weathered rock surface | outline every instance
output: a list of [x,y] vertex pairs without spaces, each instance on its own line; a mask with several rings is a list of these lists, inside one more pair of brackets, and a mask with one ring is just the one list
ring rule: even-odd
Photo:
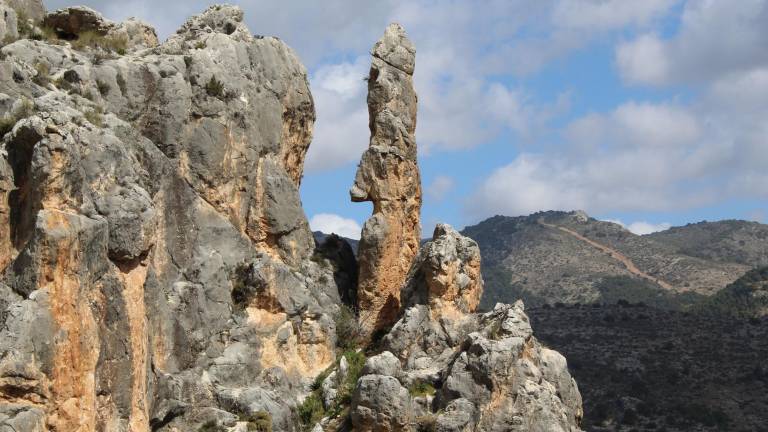
[[[0,430],[112,431],[195,430],[208,421],[232,427],[261,412],[268,413],[274,430],[295,430],[294,407],[309,381],[335,360],[334,312],[341,302],[332,267],[309,259],[315,245],[297,195],[303,160],[311,136],[314,111],[305,70],[292,51],[279,40],[252,36],[242,22],[242,12],[235,7],[215,6],[188,21],[177,34],[159,46],[152,29],[134,22],[114,24],[88,8],[69,8],[46,15],[46,24],[54,27],[60,39],[49,41],[19,40],[3,47],[0,67],[0,114],[6,123],[0,153],[0,272]],[[127,34],[127,54],[73,43],[87,32],[103,37]]]
[[404,315],[382,340],[383,353],[368,359],[352,399],[350,419],[355,431],[428,430],[449,431],[578,431],[582,416],[581,397],[575,382],[571,377],[564,357],[542,346],[535,338],[521,301],[511,305],[497,304],[493,311],[482,314],[468,313],[476,308],[482,289],[479,254],[476,243],[445,225],[438,225],[433,240],[424,245],[416,260],[403,293]]
[[[581,397],[575,382],[569,374],[565,358],[558,353],[542,346],[534,337],[522,304],[518,303],[512,306],[499,304],[493,311],[483,314],[470,314],[458,321],[432,316],[425,305],[412,307],[385,338],[385,353],[370,359],[378,366],[365,368],[353,395],[350,418],[355,431],[421,430],[428,425],[438,431],[578,431],[582,416]],[[419,388],[436,389],[420,395]],[[396,366],[388,364],[390,357],[399,361]],[[383,355],[388,362],[379,360]]]
[[428,304],[433,313],[442,316],[457,316],[477,310],[483,291],[483,281],[480,268],[480,250],[474,241],[460,234],[447,224],[438,224],[435,229],[432,241],[426,243],[420,250],[409,273],[408,280],[401,294],[402,305],[407,306],[415,304]]
[[44,5],[42,0],[3,0],[9,6],[16,11],[19,12],[27,18],[37,22],[43,18],[46,12]]
[[[534,430],[574,430],[579,414],[578,394],[561,357],[538,346],[520,306],[501,306],[487,315],[472,315],[483,287],[476,244],[443,225],[418,257],[420,186],[414,139],[416,99],[412,84],[414,50],[401,28],[392,25],[375,49],[371,77],[372,140],[356,179],[353,197],[373,200],[376,213],[366,226],[360,257],[370,267],[358,274],[350,245],[335,237],[316,247],[297,193],[315,116],[306,71],[290,48],[276,38],[252,36],[243,23],[243,12],[233,6],[214,6],[189,20],[168,41],[157,45],[152,28],[130,21],[116,25],[88,8],[68,8],[44,16],[55,34],[44,40],[21,39],[0,47],[0,337],[0,431],[192,431],[299,430],[299,406],[317,377],[335,363],[339,366],[319,384],[323,404],[337,408],[341,392],[356,430],[410,430],[432,417],[444,431],[476,424],[479,430],[508,430],[509,425],[527,424]],[[358,277],[363,310],[379,324],[399,321],[381,343],[385,350],[362,365],[363,352],[352,351],[355,363],[336,362],[337,322],[342,302],[352,303]],[[438,389],[434,396],[414,396],[409,388],[424,381]]]
[[369,333],[391,324],[396,320],[400,304],[400,293],[413,259],[417,253],[420,239],[420,212],[422,196],[415,137],[417,98],[413,85],[415,49],[400,25],[391,24],[371,52],[373,58],[368,80],[368,101],[371,137],[369,149],[363,154],[350,195],[353,202],[372,201],[374,215],[364,223],[358,253],[360,275],[357,295],[361,322]]
[[95,34],[101,37],[112,38],[125,45],[125,49],[153,48],[159,44],[155,30],[150,26],[135,18],[130,18],[122,23],[116,23],[104,18],[101,14],[90,8],[83,6],[74,6],[53,11],[45,15],[41,23],[52,30],[62,39],[77,39],[88,33]]

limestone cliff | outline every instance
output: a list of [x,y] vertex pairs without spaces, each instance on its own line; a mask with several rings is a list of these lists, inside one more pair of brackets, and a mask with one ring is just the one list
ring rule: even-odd
[[399,295],[412,261],[417,252],[420,239],[420,211],[422,198],[415,137],[417,98],[413,85],[415,49],[400,25],[392,23],[372,50],[372,63],[368,78],[369,127],[371,132],[370,145],[362,157],[350,194],[353,201],[372,201],[374,215],[364,223],[358,253],[360,273],[357,296],[361,322],[367,332],[371,333],[393,323],[396,319],[400,304]]
[[[46,13],[38,0],[0,0],[4,15],[0,71],[0,430],[69,432],[296,431],[334,423],[362,430],[412,430],[420,415],[434,415],[440,425],[477,425],[477,430],[493,430],[507,424],[553,425],[572,431],[581,406],[563,358],[536,344],[520,306],[501,306],[486,315],[474,315],[482,287],[478,247],[446,225],[437,228],[434,239],[418,253],[420,192],[414,137],[416,102],[412,81],[414,49],[399,26],[390,26],[375,48],[369,83],[372,139],[352,191],[353,198],[373,200],[375,213],[364,230],[359,274],[350,246],[335,236],[316,246],[297,193],[316,115],[305,69],[292,50],[277,38],[251,35],[238,8],[219,4],[187,20],[173,36],[159,44],[152,27],[138,21],[111,22],[90,8],[74,7]],[[376,326],[397,323],[378,345],[360,346],[351,309],[358,279],[363,317],[373,316]],[[437,390],[434,406],[408,393],[404,386],[428,380]],[[319,423],[311,401],[322,389],[327,406],[339,407]],[[370,416],[377,408],[392,413],[387,419]],[[384,383],[395,393],[370,393]],[[467,375],[468,367],[482,370],[484,375]],[[364,351],[377,355],[363,366]]]
[[3,132],[0,160],[0,271],[0,314],[0,426],[19,431],[103,431],[194,430],[208,421],[233,427],[265,412],[276,430],[294,430],[293,411],[306,383],[335,359],[334,311],[341,302],[331,266],[310,260],[315,245],[297,195],[303,160],[312,135],[314,109],[305,70],[291,49],[276,38],[252,36],[242,21],[242,11],[231,6],[215,6],[188,21],[167,41],[159,45],[152,29],[134,20],[114,24],[88,8],[69,8],[46,14],[30,32],[39,36],[12,41],[0,49],[0,104]]

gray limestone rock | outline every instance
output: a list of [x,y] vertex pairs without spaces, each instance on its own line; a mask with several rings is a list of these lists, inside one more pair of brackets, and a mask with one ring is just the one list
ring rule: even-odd
[[410,397],[407,389],[403,387],[395,377],[381,375],[364,375],[359,379],[352,397],[350,416],[354,430],[362,432],[406,431],[412,420],[412,411]]
[[[273,431],[298,431],[297,410],[315,378],[336,362],[336,314],[342,302],[353,303],[358,274],[352,248],[336,238],[317,249],[300,201],[299,187],[316,114],[305,70],[293,51],[277,38],[251,36],[237,7],[217,5],[190,19],[164,43],[158,44],[153,28],[136,20],[114,23],[89,8],[74,7],[45,14],[40,1],[0,0],[4,4],[54,28],[59,41],[21,39],[0,47],[0,113],[6,126],[0,139],[0,395],[0,430],[164,431],[197,430],[207,424],[244,432],[255,417],[270,423]],[[535,429],[577,425],[580,399],[563,357],[536,344],[521,306],[501,306],[486,315],[469,314],[480,278],[472,243],[443,226],[421,256],[407,289],[408,308],[390,303],[391,320],[399,320],[382,342],[384,352],[367,360],[352,397],[350,421],[361,430],[410,430],[421,416],[433,416],[439,431],[471,427],[494,429],[521,421]],[[414,137],[416,98],[412,85],[414,49],[399,26],[393,25],[374,48],[369,94],[372,137],[352,193],[353,197],[396,206],[392,198],[405,197],[405,205],[373,216],[366,225],[359,256],[370,264],[386,254],[406,276],[418,248],[420,192]],[[342,359],[320,388],[327,406],[356,369]],[[412,397],[407,387],[422,383],[436,387],[436,395]],[[484,409],[495,390],[500,395],[504,412]],[[85,41],[93,36],[119,42],[112,49]],[[12,34],[11,12],[0,30]],[[398,297],[405,283],[391,285],[391,296]],[[407,175],[395,175],[406,160]],[[525,385],[510,385],[513,376]]]

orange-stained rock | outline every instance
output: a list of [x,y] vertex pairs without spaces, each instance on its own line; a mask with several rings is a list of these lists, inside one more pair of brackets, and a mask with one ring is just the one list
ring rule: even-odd
[[400,293],[413,259],[418,251],[420,236],[420,214],[422,195],[415,137],[417,98],[413,85],[415,49],[400,25],[392,23],[372,50],[373,59],[368,79],[368,101],[371,137],[368,150],[363,154],[350,195],[353,202],[369,201],[373,202],[373,216],[364,223],[357,257],[360,266],[358,292],[358,302],[361,326],[369,333],[393,323],[400,308]]

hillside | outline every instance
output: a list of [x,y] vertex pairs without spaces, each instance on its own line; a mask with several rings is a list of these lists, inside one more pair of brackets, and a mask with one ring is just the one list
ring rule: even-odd
[[562,305],[558,307],[544,307],[528,310],[531,321],[543,343],[563,353],[569,359],[569,367],[583,395],[585,415],[583,426],[586,431],[698,431],[702,432],[737,431],[742,432],[763,430],[768,421],[768,368],[765,363],[768,353],[768,319],[740,320],[721,315],[704,315],[659,309],[622,303],[622,305]]
[[[581,212],[561,212],[549,211],[521,217],[496,216],[464,229],[463,233],[478,242],[482,251],[487,287],[482,305],[489,308],[496,302],[520,297],[532,304],[563,302],[568,303],[608,302],[621,298],[628,300],[676,307],[692,303],[703,296],[714,294],[766,259],[759,251],[766,248],[764,234],[768,229],[763,225],[751,223],[738,224],[740,229],[725,230],[722,223],[698,224],[673,229],[675,235],[636,235],[617,224],[594,219]],[[709,252],[694,255],[681,245],[688,237],[699,243],[706,243],[707,239],[717,238],[722,247],[712,247]],[[742,245],[748,253],[739,254],[733,245]]]
[[753,222],[736,220],[727,220],[714,222],[699,222],[651,234],[646,236],[656,241],[675,247],[678,252],[691,256],[718,261],[725,261],[739,263],[753,267],[768,266],[768,225]]
[[417,99],[413,83],[415,48],[401,25],[392,22],[373,46],[367,84],[371,139],[354,180],[352,199],[373,202],[374,212],[364,226],[357,256],[349,244],[333,234],[316,243],[301,204],[299,189],[315,122],[315,107],[305,68],[293,50],[276,37],[253,35],[244,22],[245,12],[233,5],[214,5],[187,20],[163,43],[152,27],[133,18],[117,23],[83,5],[46,12],[41,0],[0,0],[0,339],[0,430],[20,432],[251,432],[481,430],[578,432],[583,414],[581,396],[562,355],[538,343],[520,302],[477,313],[483,285],[478,244],[441,223],[419,249],[421,192],[415,137]]

